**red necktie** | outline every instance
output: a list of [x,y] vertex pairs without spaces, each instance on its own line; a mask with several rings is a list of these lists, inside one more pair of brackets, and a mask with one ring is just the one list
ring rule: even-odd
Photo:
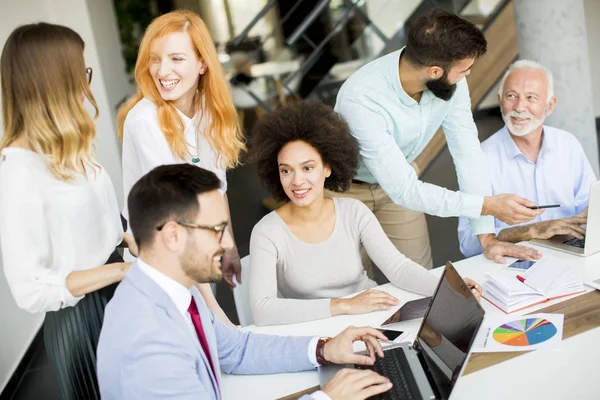
[[218,387],[218,381],[215,369],[212,360],[208,344],[202,325],[198,309],[193,297],[192,296],[188,312],[190,313],[191,317],[195,330],[197,334],[202,348],[209,362]]

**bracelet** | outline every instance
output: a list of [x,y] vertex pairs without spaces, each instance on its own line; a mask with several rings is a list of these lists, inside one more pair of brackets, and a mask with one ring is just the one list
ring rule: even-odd
[[332,364],[332,363],[326,360],[324,356],[324,347],[326,343],[332,339],[331,337],[322,337],[318,339],[318,340],[316,348],[316,360],[319,365],[325,365]]

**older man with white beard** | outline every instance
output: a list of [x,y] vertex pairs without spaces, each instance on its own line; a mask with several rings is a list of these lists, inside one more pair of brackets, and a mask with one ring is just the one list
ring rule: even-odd
[[[586,223],[590,184],[597,180],[579,142],[570,132],[543,125],[544,120],[553,112],[557,101],[553,91],[553,75],[547,68],[534,61],[520,60],[511,65],[501,81],[498,98],[505,126],[480,145],[487,157],[491,177],[493,194],[510,193],[529,199],[539,205],[561,205],[556,208],[549,208],[532,222],[512,227],[496,219],[495,224],[497,235],[500,240],[514,243],[532,239],[547,239],[556,235],[568,234],[582,239],[586,230],[581,225]],[[467,257],[482,253],[480,243],[473,234],[468,219],[460,217],[458,229],[461,252]]]

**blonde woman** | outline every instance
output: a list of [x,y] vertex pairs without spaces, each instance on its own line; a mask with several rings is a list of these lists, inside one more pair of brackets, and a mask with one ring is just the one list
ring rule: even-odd
[[[9,287],[18,306],[32,313],[46,312],[44,324],[44,342],[51,364],[56,371],[63,399],[100,399],[95,374],[95,352],[106,303],[110,300],[118,282],[122,280],[130,265],[122,260],[114,248],[123,242],[124,236],[113,186],[107,172],[93,157],[94,121],[84,108],[84,99],[88,100],[97,111],[97,106],[89,87],[92,70],[86,67],[83,55],[84,42],[77,33],[66,27],[44,23],[19,26],[9,37],[3,48],[0,64],[4,133],[0,143],[0,240],[3,268]],[[125,235],[125,242],[135,246],[130,236]]]
[[[139,91],[119,110],[118,121],[120,138],[123,142],[123,180],[125,197],[142,176],[158,165],[181,163],[189,163],[215,172],[221,181],[221,191],[225,198],[227,189],[226,168],[231,168],[239,164],[239,154],[245,147],[228,84],[218,59],[216,50],[207,28],[198,15],[188,11],[174,11],[156,18],[148,27],[141,42],[135,69],[135,77]],[[240,262],[236,246],[224,256],[222,269],[224,278],[230,286],[234,286],[233,275],[240,281]],[[216,302],[208,284],[202,284],[200,289],[210,308],[222,319],[229,321]],[[122,214],[127,218],[129,211],[125,208]]]

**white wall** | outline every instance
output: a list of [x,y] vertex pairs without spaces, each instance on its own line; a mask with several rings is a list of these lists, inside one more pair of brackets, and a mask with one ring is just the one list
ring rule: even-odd
[[594,104],[595,114],[597,118],[600,118],[600,75],[596,72],[598,67],[600,64],[600,0],[584,0],[585,15],[589,53],[592,74],[592,91],[594,98]]
[[[135,90],[135,85],[130,81],[130,77],[125,73],[126,67],[122,52],[121,44],[115,12],[112,0],[87,0],[92,32],[96,47],[98,61],[101,69],[101,76],[97,76],[94,71],[93,82],[102,84],[98,87],[103,87],[106,92],[110,114],[101,114],[102,119],[115,123],[117,108],[123,100],[129,97]],[[116,189],[120,198],[122,190],[120,186]]]
[[[0,5],[0,43],[2,47],[8,36],[17,26],[29,23],[42,21],[66,25],[78,32],[86,43],[85,56],[87,65],[93,68],[93,81],[91,87],[99,106],[100,116],[97,122],[97,159],[108,171],[113,181],[120,204],[122,205],[122,194],[120,148],[116,135],[115,122],[115,106],[130,90],[124,70],[124,62],[121,55],[115,18],[111,0],[31,0],[9,1],[1,0]],[[0,342],[0,390],[4,387],[42,323],[44,314],[33,315],[17,308],[2,273],[0,277]]]
[[[600,118],[600,74],[594,73],[596,66],[600,65],[600,0],[584,0],[586,27],[589,53],[592,75],[592,89],[595,114],[596,118]],[[498,105],[497,100],[497,95],[498,87],[496,86],[481,103],[480,109],[495,107]]]

